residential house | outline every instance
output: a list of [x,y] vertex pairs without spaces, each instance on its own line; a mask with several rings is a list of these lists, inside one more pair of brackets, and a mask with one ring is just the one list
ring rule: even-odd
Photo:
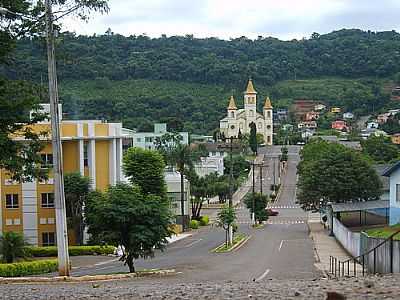
[[387,169],[388,171],[388,169],[393,166],[389,164],[376,164],[378,165],[373,165],[373,167],[379,176],[382,183],[382,193],[380,197],[380,200],[390,201],[390,181],[388,177],[383,175]]
[[379,123],[376,121],[369,121],[371,122],[367,122],[367,129],[377,129],[379,127]]
[[[133,138],[123,132],[122,123],[107,123],[95,120],[79,120],[69,121],[60,119],[60,131],[63,155],[62,160],[64,174],[73,172],[77,172],[90,178],[91,189],[103,191],[122,180],[123,176],[122,172],[123,140]],[[43,162],[42,167],[49,170],[48,180],[35,180],[28,182],[18,182],[11,180],[9,173],[4,170],[0,170],[0,193],[1,197],[0,214],[0,232],[12,231],[23,233],[29,243],[36,246],[51,246],[56,244],[56,237],[54,187],[54,181],[52,169],[53,163],[52,143],[49,137],[43,137],[44,147],[40,152]],[[52,131],[50,121],[46,120],[32,126],[34,132]],[[75,244],[75,237],[73,231],[69,231],[69,244]],[[43,104],[43,111],[46,111],[48,104]]]
[[315,121],[305,121],[303,122],[299,122],[298,124],[298,128],[300,129],[307,128],[312,129],[316,129],[317,127],[317,122]]
[[[142,148],[147,149],[155,149],[156,147],[156,139],[161,137],[166,134],[170,132],[167,131],[167,124],[165,123],[155,123],[154,126],[154,132],[136,132],[134,133],[133,146]],[[179,133],[182,138],[181,143],[187,145],[189,142],[189,133],[187,132],[179,132]]]
[[350,112],[345,112],[343,115],[343,119],[349,120],[354,118],[354,114]]
[[326,110],[327,106],[326,108],[326,105],[322,104],[318,104],[314,106],[314,111],[316,111],[320,112]]
[[400,133],[395,133],[397,134],[393,134],[391,137],[391,142],[394,144],[400,145]]
[[390,201],[389,222],[390,225],[394,225],[400,223],[400,161],[395,164],[383,172],[383,176],[389,177],[389,197]]
[[400,86],[396,86],[398,87],[394,87],[391,92],[391,100],[398,101],[400,100]]
[[331,109],[331,113],[340,113],[341,112],[341,108],[337,107],[332,107]]
[[388,119],[392,116],[391,115],[390,113],[382,113],[384,114],[379,114],[377,117],[377,123],[379,124],[383,124],[387,123]]
[[305,116],[305,121],[315,121],[319,119],[320,114],[319,112],[311,111],[312,112],[307,112]]
[[360,135],[363,139],[366,139],[370,137],[371,136],[387,136],[389,135],[385,132],[381,130],[379,130],[375,128],[366,128],[368,129],[361,130]]
[[281,108],[277,109],[276,113],[278,121],[286,121],[288,118],[288,109],[284,108]]
[[315,129],[312,129],[306,128],[301,130],[301,136],[303,140],[307,140],[312,137],[315,133]]
[[332,121],[331,128],[333,129],[341,131],[348,131],[350,129],[346,122],[347,121],[341,120],[337,120],[333,122]]
[[291,107],[292,112],[293,111],[296,121],[303,120],[306,113],[313,110],[315,106],[315,101],[311,100],[299,99],[296,100],[295,99]]

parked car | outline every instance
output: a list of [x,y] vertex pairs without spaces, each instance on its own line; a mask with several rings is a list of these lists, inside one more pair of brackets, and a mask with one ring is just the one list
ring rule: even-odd
[[276,216],[280,213],[278,211],[268,208],[267,207],[266,211],[269,217],[270,216]]

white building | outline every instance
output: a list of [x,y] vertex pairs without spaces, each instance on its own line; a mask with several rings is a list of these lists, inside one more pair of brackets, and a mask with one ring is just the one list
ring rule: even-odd
[[343,115],[343,119],[353,119],[354,118],[354,114],[350,112],[345,112]]
[[397,163],[385,171],[382,175],[389,177],[389,190],[390,188],[389,195],[390,203],[389,224],[394,225],[400,223],[400,162]]
[[[154,132],[135,132],[133,135],[134,139],[133,140],[133,146],[136,147],[147,149],[155,149],[156,145],[155,143],[156,139],[157,138],[161,137],[165,134],[168,133],[167,128],[167,124],[163,123],[155,123],[154,126]],[[182,139],[181,143],[187,145],[189,141],[189,133],[187,132],[180,132],[179,134],[181,135]]]
[[261,133],[264,137],[264,140],[267,145],[273,145],[273,108],[271,104],[271,100],[267,97],[264,105],[262,114],[257,112],[257,93],[254,87],[251,78],[248,82],[246,91],[244,93],[244,109],[238,109],[235,103],[235,98],[231,96],[227,110],[227,116],[220,121],[220,131],[228,138],[232,136],[236,137],[240,134],[250,134],[250,124],[252,123],[256,124],[257,133]]

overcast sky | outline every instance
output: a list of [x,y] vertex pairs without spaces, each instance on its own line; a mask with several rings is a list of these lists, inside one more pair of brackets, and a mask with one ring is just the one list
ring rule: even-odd
[[114,32],[128,36],[133,35],[146,34],[152,37],[158,37],[165,33],[166,36],[192,34],[196,37],[217,37],[226,39],[244,36],[252,38],[271,36],[287,40],[295,38],[299,39],[310,36],[313,32],[326,33],[344,28],[357,28],[374,31],[393,30],[400,31],[400,0],[109,0],[110,12],[106,15],[93,14],[88,23],[73,19],[66,20],[66,29],[82,34],[90,35],[94,33],[103,34],[109,27]]

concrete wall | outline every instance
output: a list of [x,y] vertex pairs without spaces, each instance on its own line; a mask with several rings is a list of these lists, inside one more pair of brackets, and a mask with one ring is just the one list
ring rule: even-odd
[[[389,241],[376,249],[375,254],[375,272],[383,274],[391,272],[390,268],[391,260],[390,251],[391,245]],[[384,241],[384,239],[374,238],[370,237],[365,233],[361,233],[361,241],[362,253],[365,253],[372,249],[376,247]],[[400,273],[400,241],[393,241],[393,273]],[[365,258],[365,263],[369,272],[372,273],[374,272],[374,254],[372,250]]]
[[333,231],[336,238],[347,251],[354,257],[359,256],[360,254],[360,233],[354,232],[351,231],[335,218],[333,218]]

